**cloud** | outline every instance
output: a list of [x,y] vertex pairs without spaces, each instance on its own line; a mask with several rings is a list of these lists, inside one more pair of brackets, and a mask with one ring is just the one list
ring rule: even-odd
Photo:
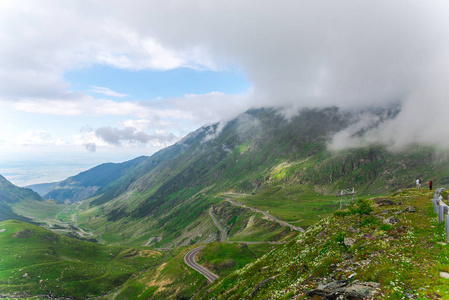
[[[169,118],[189,120],[198,125],[231,118],[249,108],[266,106],[285,107],[293,111],[303,107],[320,107],[334,105],[347,109],[356,109],[374,105],[380,106],[399,101],[402,108],[397,117],[376,128],[366,140],[402,144],[411,142],[432,143],[437,138],[449,134],[449,129],[444,123],[445,113],[449,108],[449,86],[444,82],[449,75],[449,1],[436,0],[431,3],[415,0],[368,1],[348,0],[285,1],[281,2],[249,0],[245,1],[232,0],[208,2],[201,0],[173,1],[96,1],[94,5],[89,1],[78,1],[71,3],[46,0],[8,1],[0,6],[0,34],[3,42],[0,48],[0,100],[14,102],[17,110],[64,115],[124,115],[151,120]],[[173,99],[163,99],[159,105],[134,101],[120,102],[91,98],[72,89],[64,79],[64,73],[70,70],[100,64],[131,70],[166,70],[184,67],[214,70],[227,70],[236,68],[244,71],[253,88],[247,95],[205,94]],[[138,142],[146,138],[133,136],[132,141]],[[112,137],[111,141],[121,141]]]
[[101,127],[95,130],[95,135],[103,140],[108,143],[114,145],[122,145],[122,143],[127,143],[132,145],[141,144],[145,144],[149,143],[156,146],[167,146],[173,143],[178,139],[175,135],[171,133],[163,135],[164,134],[151,134],[151,135],[141,131],[139,131],[135,128],[131,127],[126,127],[122,129],[115,128],[107,126],[109,127]]
[[26,132],[20,135],[15,139],[14,144],[18,146],[65,146],[69,144],[68,142],[60,138],[54,138],[47,132],[43,130],[27,130]]
[[94,153],[96,152],[96,144],[94,143],[88,143],[84,144],[84,145],[87,151]]
[[91,86],[92,89],[88,90],[95,93],[98,93],[114,97],[118,97],[119,98],[123,97],[127,97],[130,95],[118,93],[108,88],[104,87],[95,86]]

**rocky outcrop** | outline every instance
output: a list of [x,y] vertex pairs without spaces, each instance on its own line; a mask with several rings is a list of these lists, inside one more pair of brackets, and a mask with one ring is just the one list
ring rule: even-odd
[[344,240],[344,245],[348,248],[352,247],[355,244],[356,240],[352,238],[349,238],[345,237]]
[[405,212],[409,212],[413,213],[417,211],[416,210],[415,208],[411,206],[407,206],[404,210]]
[[363,282],[355,281],[350,283],[348,280],[338,280],[340,281],[335,281],[325,284],[320,284],[316,289],[305,292],[307,296],[310,297],[318,296],[324,299],[334,300],[335,299],[351,299],[355,300],[362,299],[371,299],[381,284],[373,282]]
[[259,290],[267,284],[272,281],[276,278],[276,276],[272,276],[258,283],[254,288],[250,296],[251,297],[255,296]]
[[390,199],[386,198],[377,198],[375,199],[374,200],[375,204],[377,204],[379,206],[396,205],[396,203]]
[[398,223],[399,221],[398,219],[393,216],[391,217],[390,217],[382,221],[383,224],[388,224],[392,225]]

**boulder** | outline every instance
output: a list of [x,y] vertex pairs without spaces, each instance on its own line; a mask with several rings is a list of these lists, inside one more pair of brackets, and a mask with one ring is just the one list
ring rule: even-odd
[[354,283],[347,287],[344,292],[345,299],[369,299],[373,296],[377,289],[380,285],[379,283],[371,282],[354,282]]
[[378,198],[374,199],[375,204],[379,205],[380,206],[393,205],[397,204],[395,202],[390,199],[386,198]]
[[354,228],[353,225],[351,225],[347,228],[347,232],[350,233],[358,233],[359,231],[359,230]]
[[404,210],[406,211],[404,212],[409,212],[413,213],[417,211],[416,210],[415,208],[411,206],[407,206]]
[[336,281],[326,284],[319,284],[317,288],[313,290],[307,291],[306,290],[306,295],[310,297],[318,296],[323,298],[326,299],[335,299],[340,295],[342,295],[345,289],[343,289],[347,286],[348,282],[347,280],[338,280],[340,281]]
[[320,284],[317,288],[312,290],[306,291],[306,295],[309,297],[313,297],[317,296],[323,299],[352,299],[356,300],[367,299],[371,299],[380,285],[379,283],[371,282],[363,282],[355,281],[348,285],[348,280],[340,280],[338,281],[334,281],[327,284]]
[[346,238],[345,236],[344,241],[344,243],[347,248],[349,248],[353,246],[355,244],[356,240],[352,238]]
[[384,222],[381,223],[385,224],[389,224],[392,225],[399,222],[400,221],[396,218],[392,216],[393,217],[390,217],[382,221]]

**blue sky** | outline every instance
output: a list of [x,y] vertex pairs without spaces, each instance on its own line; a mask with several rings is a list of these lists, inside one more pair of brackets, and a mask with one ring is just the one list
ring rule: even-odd
[[398,149],[411,143],[434,144],[437,139],[439,147],[449,148],[449,143],[439,137],[449,135],[445,112],[449,110],[447,79],[449,75],[449,1],[437,0],[431,2],[392,0],[387,2],[348,0],[343,2],[322,0],[310,1],[286,1],[228,0],[224,1],[185,0],[73,1],[33,0],[13,1],[7,0],[0,3],[0,170],[13,183],[23,185],[60,180],[103,162],[121,162],[142,155],[149,155],[178,141],[188,133],[204,125],[219,122],[225,123],[251,108],[276,107],[288,118],[304,107],[338,106],[342,109],[360,109],[367,106],[381,106],[399,102],[403,109],[396,119],[374,129],[360,139],[355,139],[353,133],[374,121],[368,115],[352,128],[337,134],[329,144],[335,149],[370,143],[383,143]]
[[69,71],[63,77],[69,82],[72,89],[82,91],[94,97],[98,97],[98,93],[92,91],[94,86],[112,88],[115,92],[129,96],[119,97],[123,102],[130,99],[139,100],[155,100],[163,98],[169,98],[182,97],[187,94],[206,94],[212,92],[220,92],[228,94],[240,94],[244,93],[248,90],[250,85],[243,72],[238,70],[230,71],[223,71],[201,70],[189,68],[180,68],[172,70],[156,71],[158,70],[140,70],[136,71],[119,69],[107,66],[95,66],[91,67]]
[[[6,141],[15,140],[10,148],[4,147],[0,153],[0,173],[16,184],[23,185],[60,180],[104,162],[121,162],[142,155],[150,155],[156,151],[175,142],[186,134],[202,125],[188,117],[165,116],[155,117],[164,124],[155,126],[157,130],[153,130],[152,122],[138,116],[133,112],[129,114],[116,112],[111,114],[98,112],[90,115],[88,110],[84,113],[46,112],[38,113],[5,106],[0,113],[2,120],[11,126],[0,134],[0,139],[6,147]],[[242,71],[217,71],[192,68],[179,68],[171,70],[131,70],[102,65],[95,65],[65,72],[63,79],[68,86],[67,91],[78,92],[93,99],[97,98],[110,101],[112,106],[116,103],[138,102],[142,105],[164,106],[164,99],[177,99],[181,101],[187,95],[205,95],[218,92],[223,95],[242,94],[248,91],[250,85]],[[123,124],[134,120],[144,127],[135,130],[144,131],[149,134],[162,130],[166,125],[175,138],[159,143],[143,142],[130,145],[110,145],[96,141],[91,135],[91,142],[96,143],[95,151],[87,151],[81,141],[73,142],[74,135],[79,139],[86,139],[86,134],[93,133],[95,129],[107,127],[121,129],[131,125]],[[16,149],[21,152],[17,155]]]

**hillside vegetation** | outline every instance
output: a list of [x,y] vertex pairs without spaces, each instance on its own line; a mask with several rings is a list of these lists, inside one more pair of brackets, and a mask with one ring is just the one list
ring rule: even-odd
[[26,203],[30,205],[31,204],[42,203],[44,200],[35,192],[30,189],[17,187],[0,175],[0,221],[5,220],[13,219],[22,221],[31,222],[31,220],[23,215],[14,211],[14,207],[18,205],[22,205]]
[[382,199],[359,200],[352,206],[347,209],[335,212],[333,216],[326,218],[299,235],[287,244],[273,250],[261,258],[228,276],[215,282],[208,290],[196,296],[197,299],[308,299],[316,295],[316,299],[334,299],[340,294],[351,300],[355,290],[360,293],[358,299],[371,296],[377,299],[436,299],[447,298],[449,291],[448,280],[440,276],[440,272],[449,272],[449,249],[446,243],[444,233],[444,223],[438,224],[431,203],[432,193],[427,190],[406,189]]
[[[269,211],[278,217],[303,227],[310,226],[336,208],[334,194],[344,188],[355,187],[359,195],[379,195],[414,186],[414,178],[433,179],[435,183],[443,185],[449,183],[449,156],[430,147],[410,147],[400,152],[390,152],[378,145],[335,152],[327,151],[327,144],[335,133],[349,126],[357,118],[335,108],[303,110],[288,120],[273,109],[252,110],[229,122],[222,129],[216,124],[195,131],[176,144],[158,152],[139,165],[139,172],[130,172],[100,190],[89,201],[91,208],[80,214],[81,225],[103,235],[105,243],[118,244],[141,245],[152,236],[164,237],[160,244],[169,243],[188,245],[192,239],[199,243],[208,241],[211,227],[196,228],[190,239],[178,240],[182,236],[187,236],[186,228],[190,228],[206,215],[208,208],[222,201],[222,193],[237,193],[249,195],[241,199],[246,203]],[[386,119],[395,112],[379,111]]]
[[63,236],[33,225],[18,221],[11,220],[0,222],[0,297],[20,297],[35,296],[59,298],[64,297],[72,299],[84,299],[113,292],[135,273],[159,264],[161,259],[161,253],[148,249],[142,249],[119,247],[109,247],[97,244],[80,241]]
[[[354,290],[380,298],[437,299],[449,292],[439,272],[449,272],[448,255],[441,224],[437,224],[429,200],[432,195],[428,190],[411,189],[417,176],[440,187],[449,184],[449,154],[433,148],[415,145],[393,153],[379,145],[330,152],[327,147],[334,134],[357,122],[357,115],[331,108],[302,111],[288,120],[275,109],[251,110],[222,126],[218,124],[202,127],[175,144],[148,157],[142,157],[120,164],[104,164],[63,181],[51,194],[66,204],[45,201],[30,190],[15,187],[0,177],[6,196],[0,201],[8,210],[0,210],[6,218],[19,218],[29,222],[46,221],[48,228],[99,243],[90,243],[69,238],[26,223],[11,221],[0,223],[1,262],[0,267],[0,292],[8,296],[51,295],[75,298],[104,295],[103,299],[242,299],[304,299],[308,297],[335,299],[336,292],[346,296]],[[209,287],[205,278],[185,265],[182,257],[199,244],[207,245],[197,257],[203,263],[222,277]],[[357,201],[350,206],[345,202],[341,211],[336,193],[341,189],[355,187]],[[374,112],[385,120],[395,115],[395,111],[379,110]],[[365,128],[354,134],[362,136]],[[218,242],[224,233],[225,242]]]
[[63,202],[67,201],[74,202],[83,200],[91,197],[99,191],[102,193],[102,188],[128,174],[138,172],[140,164],[148,158],[143,156],[123,163],[108,163],[102,164],[89,170],[68,178],[54,185],[50,191],[43,196],[46,199],[54,199]]

